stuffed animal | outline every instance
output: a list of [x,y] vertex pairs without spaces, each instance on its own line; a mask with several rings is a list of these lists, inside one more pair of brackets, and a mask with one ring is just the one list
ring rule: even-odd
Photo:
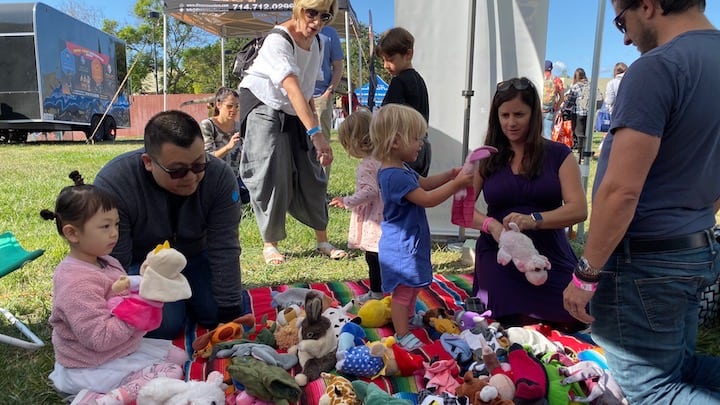
[[381,389],[378,385],[359,380],[353,380],[352,386],[357,396],[363,404],[368,405],[411,405],[411,401],[393,397],[387,392]]
[[350,381],[341,376],[338,376],[323,372],[321,376],[325,381],[326,387],[325,392],[319,399],[318,405],[362,405],[356,394]]
[[422,317],[424,324],[433,328],[440,334],[446,333],[455,334],[460,334],[460,329],[454,319],[454,314],[452,311],[441,308],[431,309],[424,313]]
[[140,276],[122,276],[112,284],[112,290],[118,293],[129,291],[129,295],[121,295],[110,298],[107,304],[113,315],[138,329],[147,331],[158,328],[162,320],[162,308],[164,302],[173,302],[189,298],[192,294],[188,281],[181,273],[187,262],[185,257],[178,251],[169,247],[168,241],[149,252],[140,269]]
[[305,314],[298,305],[292,304],[284,309],[278,311],[276,317],[276,321],[279,325],[283,326],[288,324],[293,323],[299,318]]
[[349,323],[354,316],[348,312],[354,307],[354,300],[350,300],[345,306],[341,307],[332,307],[324,310],[322,315],[330,320],[334,333],[338,338],[345,323]]
[[305,303],[307,293],[311,291],[315,291],[321,295],[323,304],[323,310],[340,305],[337,301],[320,291],[304,288],[294,287],[296,288],[290,288],[282,292],[272,291],[272,298],[271,305],[279,311],[284,310],[292,305],[301,306]]
[[274,402],[266,401],[258,399],[247,393],[248,392],[244,390],[238,392],[234,395],[230,395],[226,400],[226,405],[274,405]]
[[520,272],[524,273],[528,281],[532,284],[538,286],[544,284],[547,279],[547,272],[551,267],[549,260],[544,256],[539,254],[530,238],[520,232],[519,228],[516,224],[511,222],[509,225],[510,230],[503,230],[500,236],[498,244],[499,248],[497,255],[497,262],[505,267],[511,260]]
[[483,375],[477,378],[474,377],[472,371],[467,371],[463,378],[463,382],[455,391],[457,398],[466,397],[471,405],[512,405],[513,401],[500,395],[499,389],[491,384],[491,378]]
[[337,338],[334,333],[329,319],[322,316],[323,306],[323,295],[320,291],[311,290],[306,294],[305,305],[306,317],[301,321],[299,332],[300,340],[296,347],[291,348],[288,352],[297,354],[302,372],[294,376],[299,386],[303,386],[312,381],[318,379],[322,371],[329,371],[334,368],[336,361]]
[[208,376],[206,381],[192,381],[186,382],[182,380],[161,377],[153,379],[140,389],[136,403],[139,405],[170,405],[181,404],[196,405],[225,404],[225,390],[228,386],[223,383],[223,375],[217,371],[212,371]]
[[277,322],[273,335],[275,339],[277,348],[278,350],[285,351],[298,344],[300,340],[298,332],[298,324],[297,320],[296,320],[284,325],[279,325]]
[[213,348],[216,344],[242,338],[244,335],[244,327],[252,328],[255,324],[255,318],[253,314],[245,314],[225,324],[221,324],[216,328],[198,337],[193,341],[192,346],[195,358],[208,358],[212,353]]
[[391,299],[389,295],[380,300],[372,299],[365,302],[358,311],[358,316],[357,318],[362,326],[366,328],[377,328],[385,326],[391,322],[391,313],[390,309]]

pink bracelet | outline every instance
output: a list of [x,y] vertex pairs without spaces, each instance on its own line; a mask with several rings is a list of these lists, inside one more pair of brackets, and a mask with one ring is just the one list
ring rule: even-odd
[[588,282],[581,280],[573,273],[572,278],[572,283],[578,288],[582,290],[590,292],[594,292],[597,288],[597,282],[594,283]]
[[485,220],[483,221],[481,229],[483,233],[490,233],[488,228],[490,223],[494,218],[487,216]]

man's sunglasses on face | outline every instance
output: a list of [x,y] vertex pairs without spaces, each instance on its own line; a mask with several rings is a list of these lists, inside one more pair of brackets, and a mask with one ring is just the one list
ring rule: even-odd
[[152,161],[160,168],[169,175],[171,179],[179,179],[184,178],[191,170],[194,174],[198,174],[203,172],[206,170],[209,163],[207,160],[202,163],[194,163],[189,167],[185,167],[174,169],[169,169],[162,165],[158,160],[151,156]]

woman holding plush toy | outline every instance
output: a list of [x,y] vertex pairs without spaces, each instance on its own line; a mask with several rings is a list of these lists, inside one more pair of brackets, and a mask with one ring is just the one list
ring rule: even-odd
[[[485,144],[497,148],[498,152],[481,161],[474,182],[475,193],[483,192],[488,208],[486,215],[476,210],[473,219],[474,227],[482,231],[477,241],[473,293],[492,311],[493,317],[507,327],[541,322],[565,331],[582,329],[584,325],[576,321],[563,307],[563,291],[570,281],[577,260],[563,229],[587,218],[587,203],[580,179],[579,167],[569,148],[563,144],[544,139],[542,135],[542,108],[536,88],[530,80],[524,77],[515,78],[498,83],[491,107]],[[502,231],[509,229],[509,223],[515,223],[521,231],[530,238],[538,252],[549,260],[551,266],[546,281],[540,285],[531,284],[512,262],[505,266],[498,264],[498,243]]]
[[59,234],[68,241],[70,253],[56,268],[53,277],[53,307],[49,321],[53,328],[52,339],[56,365],[49,377],[56,389],[65,394],[77,394],[71,404],[129,404],[135,401],[140,388],[155,377],[183,378],[182,366],[188,355],[168,340],[144,339],[145,330],[139,329],[113,315],[107,301],[119,295],[112,288],[113,283],[126,273],[118,261],[109,255],[118,240],[119,215],[115,201],[109,194],[91,185],[86,185],[77,171],[69,175],[76,185],[63,188],[58,197],[54,211],[42,210],[40,215],[45,219],[55,221]]

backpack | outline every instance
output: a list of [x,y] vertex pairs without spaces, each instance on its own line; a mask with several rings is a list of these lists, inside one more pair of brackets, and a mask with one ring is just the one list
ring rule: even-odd
[[543,83],[542,104],[542,108],[544,112],[553,111],[556,100],[556,87],[554,81],[554,77],[550,76],[549,78],[545,79]]
[[[238,79],[242,80],[258,55],[264,41],[267,36],[273,33],[279,34],[289,42],[294,52],[295,44],[287,31],[277,28],[272,28],[267,34],[255,38],[246,43],[236,55],[233,67],[233,73]],[[316,38],[322,53],[321,43],[319,35],[316,35]]]
[[291,45],[294,52],[294,42],[287,32],[278,28],[273,28],[267,34],[255,38],[246,43],[236,55],[233,67],[233,73],[238,79],[242,80],[248,70],[252,65],[258,54],[267,35],[274,33],[282,35]]

